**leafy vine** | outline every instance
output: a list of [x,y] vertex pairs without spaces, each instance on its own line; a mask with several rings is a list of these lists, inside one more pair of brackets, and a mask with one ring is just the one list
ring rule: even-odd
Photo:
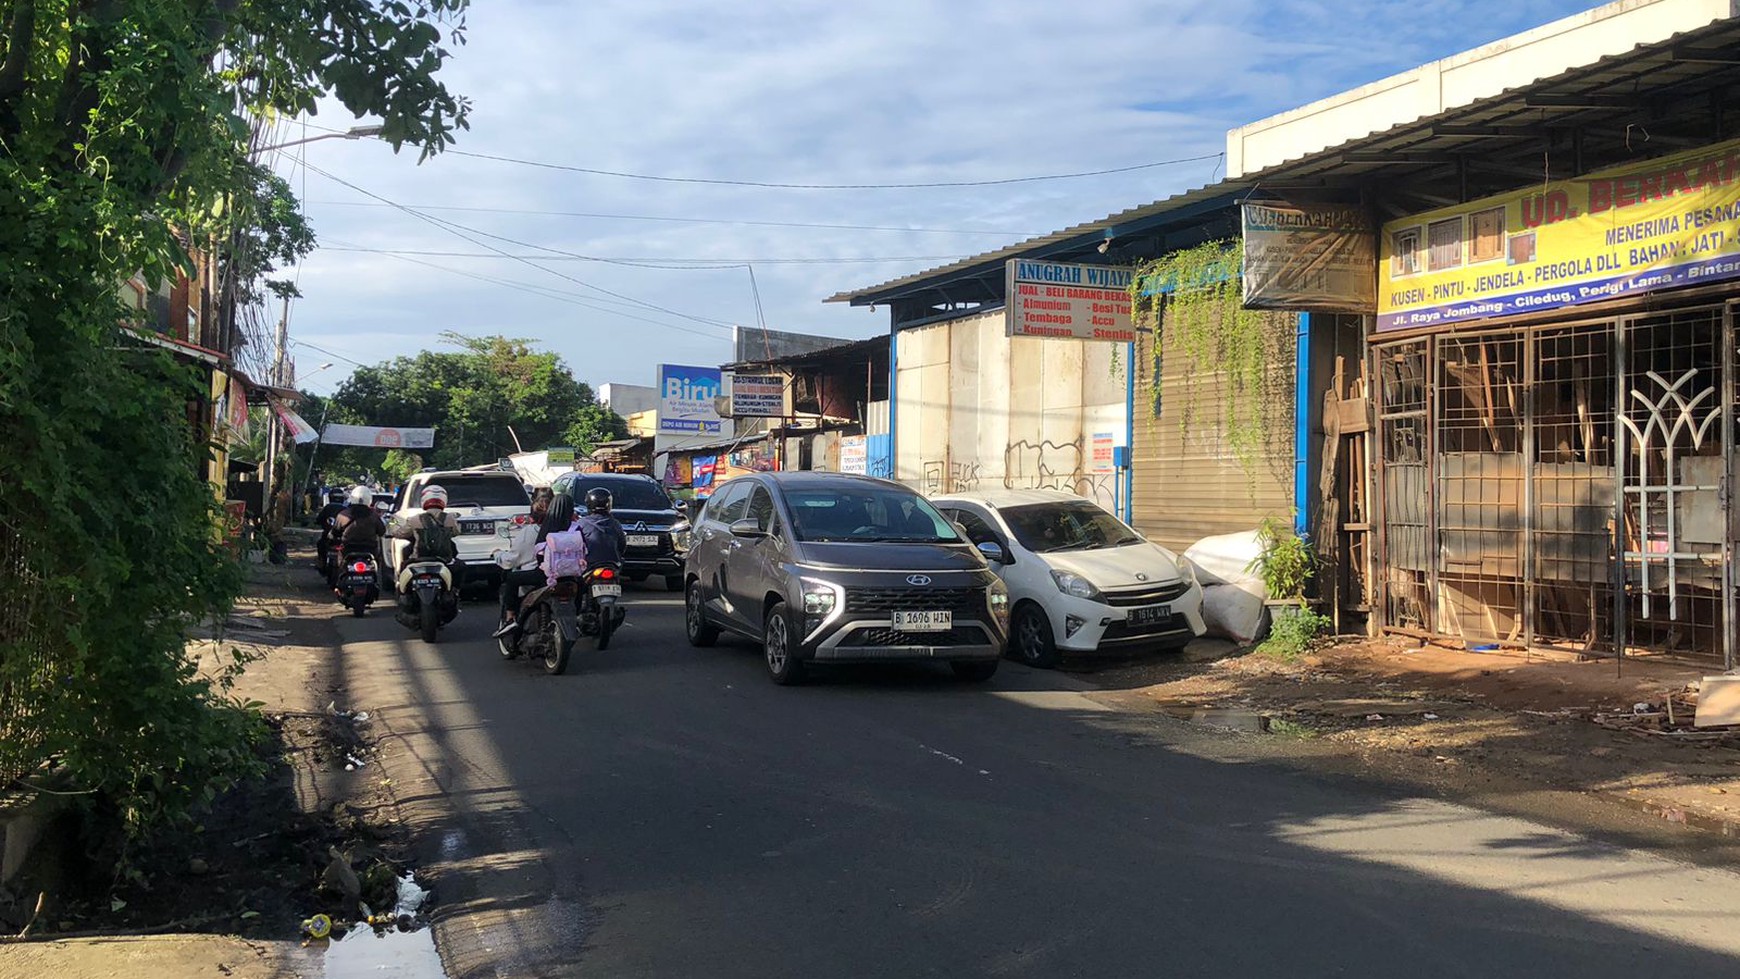
[[1252,479],[1262,467],[1291,462],[1294,367],[1291,332],[1285,314],[1245,309],[1241,299],[1242,244],[1237,240],[1211,242],[1172,253],[1137,267],[1130,289],[1136,323],[1150,327],[1151,411],[1160,416],[1165,360],[1170,357],[1182,358],[1182,404],[1177,406],[1181,432],[1187,437],[1202,424],[1219,437]]

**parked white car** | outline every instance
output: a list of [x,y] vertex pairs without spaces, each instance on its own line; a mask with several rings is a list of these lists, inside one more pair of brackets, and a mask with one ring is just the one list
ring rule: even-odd
[[1010,655],[1034,667],[1054,667],[1063,654],[1177,649],[1206,631],[1201,614],[1202,590],[1190,561],[1148,540],[1094,502],[1072,494],[1046,490],[997,490],[941,496],[932,502],[976,544],[1001,547],[1003,560],[991,563],[1008,588],[1012,611],[1009,645]]

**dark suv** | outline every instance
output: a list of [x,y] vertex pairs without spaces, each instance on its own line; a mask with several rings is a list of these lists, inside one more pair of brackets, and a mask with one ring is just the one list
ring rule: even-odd
[[570,495],[577,508],[583,509],[585,493],[600,486],[612,494],[614,515],[622,525],[627,536],[623,573],[632,581],[643,581],[651,576],[661,576],[668,590],[679,591],[683,586],[684,555],[690,525],[657,481],[648,476],[618,473],[574,473],[558,476],[552,485],[553,493]]
[[686,629],[691,645],[710,646],[724,629],[761,642],[769,675],[778,684],[799,682],[810,662],[944,661],[965,679],[987,680],[995,673],[1006,641],[1009,595],[980,552],[920,495],[899,484],[866,477],[828,473],[794,472],[745,476],[723,484],[697,516],[686,566]]

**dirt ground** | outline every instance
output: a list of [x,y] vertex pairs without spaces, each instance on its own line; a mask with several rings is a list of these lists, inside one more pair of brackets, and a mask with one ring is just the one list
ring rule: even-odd
[[[0,979],[29,976],[85,977],[178,976],[284,977],[320,975],[319,948],[302,948],[301,924],[317,912],[341,922],[358,918],[358,908],[335,881],[334,853],[350,867],[371,907],[391,908],[396,875],[406,867],[409,842],[388,782],[377,773],[373,727],[349,705],[330,620],[343,609],[310,599],[311,553],[293,554],[291,564],[253,566],[249,591],[226,623],[203,630],[189,649],[207,670],[236,647],[257,657],[236,684],[235,694],[260,703],[274,735],[261,751],[272,768],[268,777],[227,793],[191,830],[163,833],[131,854],[136,879],[90,881],[81,891],[63,886],[31,928],[32,942],[0,944]],[[40,887],[33,887],[28,873],[0,897],[0,919],[14,919],[4,933],[15,934],[33,910]],[[76,837],[60,845],[83,845]]]
[[[1740,729],[1692,732],[1685,700],[1674,696],[1715,670],[1649,661],[1574,661],[1453,650],[1409,641],[1359,641],[1335,643],[1288,662],[1222,645],[1188,655],[1123,662],[1071,664],[1083,679],[1103,687],[1136,693],[1170,715],[1225,727],[1311,741],[1318,751],[1341,752],[1377,771],[1437,785],[1514,779],[1543,788],[1597,794],[1689,826],[1740,837]],[[1677,709],[1670,724],[1664,709],[1671,699]]]

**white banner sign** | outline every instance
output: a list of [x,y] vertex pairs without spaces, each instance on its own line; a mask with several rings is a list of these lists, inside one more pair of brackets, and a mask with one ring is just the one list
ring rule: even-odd
[[723,430],[722,422],[715,408],[714,399],[721,394],[722,372],[717,368],[675,365],[659,365],[659,395],[658,434],[699,435],[719,435]]
[[839,471],[843,473],[863,475],[867,474],[867,437],[862,435],[841,437],[839,449]]
[[323,443],[328,445],[357,446],[391,449],[424,449],[433,447],[434,428],[403,428],[345,425],[330,423],[325,426],[321,436]]
[[315,441],[319,437],[312,426],[296,412],[278,399],[272,397],[269,401],[272,410],[278,417],[280,422],[296,444],[304,444]]
[[1013,259],[1006,264],[1006,335],[1122,342],[1132,342],[1136,339],[1129,288],[1132,277],[1131,269],[1107,266],[1053,263]]
[[785,379],[778,375],[733,375],[731,390],[731,404],[733,417],[783,417],[785,413],[784,403]]

